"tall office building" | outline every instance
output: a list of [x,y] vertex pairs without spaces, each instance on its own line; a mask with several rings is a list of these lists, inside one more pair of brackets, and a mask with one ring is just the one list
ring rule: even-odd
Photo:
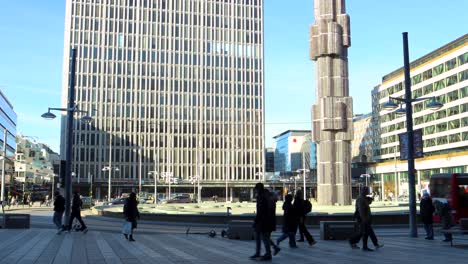
[[[413,98],[432,97],[444,105],[441,109],[434,111],[428,108],[428,100],[413,103],[413,113],[414,131],[420,130],[422,134],[423,157],[415,159],[417,182],[417,189],[424,188],[428,185],[430,175],[437,173],[458,173],[468,171],[468,34],[467,34],[411,62],[411,89]],[[408,194],[408,185],[407,160],[400,161],[400,148],[399,135],[406,132],[406,116],[399,116],[392,112],[386,111],[380,107],[391,97],[403,97],[405,93],[403,67],[384,76],[380,85],[376,86],[372,92],[373,114],[379,117],[373,119],[378,130],[374,131],[376,136],[374,142],[374,157],[381,162],[371,166],[368,172],[372,174],[377,182],[374,187],[380,189],[381,194],[386,195],[391,192],[403,197]]]
[[[171,177],[177,178],[178,186],[190,187],[189,177],[201,174],[204,193],[212,187],[224,187],[218,189],[220,198],[226,182],[232,187],[249,187],[255,182],[262,180],[264,167],[263,0],[205,0],[68,0],[66,7],[63,85],[63,105],[65,105],[68,91],[69,52],[71,48],[77,48],[76,75],[76,102],[80,109],[90,111],[95,120],[88,126],[75,121],[75,130],[73,150],[73,171],[80,176],[82,184],[93,181],[98,196],[103,196],[101,188],[106,188],[109,171],[101,171],[106,167],[119,168],[119,171],[111,170],[113,194],[135,190],[141,177],[144,190],[153,185],[154,177],[156,171],[162,188],[166,186]],[[62,154],[65,146],[65,127],[62,127]]]
[[[5,186],[10,186],[13,182],[13,171],[15,154],[16,150],[16,141],[15,139],[16,135],[17,115],[14,110],[13,106],[2,92],[0,90],[0,140],[2,155],[6,155],[7,159],[5,159]],[[0,175],[2,172],[2,167],[0,161]],[[6,194],[8,190],[4,190],[4,194]]]

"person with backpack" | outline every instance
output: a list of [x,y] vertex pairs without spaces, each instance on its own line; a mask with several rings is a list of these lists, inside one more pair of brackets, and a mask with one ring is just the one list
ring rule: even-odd
[[311,212],[312,208],[312,204],[308,200],[304,200],[303,198],[303,194],[301,190],[297,191],[295,196],[293,206],[294,210],[298,213],[299,217],[299,223],[298,223],[300,238],[297,242],[304,242],[304,236],[310,245],[308,246],[312,246],[317,243],[313,237],[309,232],[305,224],[306,222],[306,218],[307,214]]
[[82,221],[81,213],[82,201],[78,192],[75,192],[73,197],[72,204],[71,213],[68,225],[67,231],[70,232],[72,227],[73,221],[76,218],[80,223],[81,227],[79,231],[81,231],[86,234],[88,230],[83,220]]
[[289,238],[289,246],[292,248],[297,248],[295,237],[297,231],[299,220],[298,214],[293,207],[292,203],[293,197],[290,193],[285,196],[285,201],[282,208],[284,212],[283,217],[283,223],[282,230],[283,234],[277,239],[276,244],[279,248],[280,241],[281,242],[287,238]]

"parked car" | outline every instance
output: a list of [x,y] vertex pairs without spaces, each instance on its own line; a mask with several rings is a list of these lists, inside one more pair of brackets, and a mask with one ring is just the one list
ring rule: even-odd
[[162,201],[162,203],[191,203],[193,202],[191,198],[188,196],[176,196],[172,198],[171,199]]
[[95,205],[93,200],[89,197],[81,197],[82,203],[82,209],[87,209],[93,207]]
[[115,198],[117,199],[113,199],[110,203],[109,201],[109,205],[121,205],[125,204],[126,200],[126,198]]

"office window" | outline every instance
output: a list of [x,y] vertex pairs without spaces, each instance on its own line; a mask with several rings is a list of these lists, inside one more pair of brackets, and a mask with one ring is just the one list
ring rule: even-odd
[[438,133],[442,132],[447,131],[447,122],[444,122],[440,123],[436,125],[437,131]]
[[436,119],[441,119],[446,117],[446,110],[444,109],[445,110],[441,110],[437,112],[436,113]]
[[458,119],[454,119],[456,120],[452,120],[448,122],[449,127],[450,131],[452,129],[460,128],[460,120]]
[[457,75],[458,74],[455,74],[446,78],[446,86],[450,86],[457,83],[458,82]]
[[444,72],[444,64],[442,64],[444,63],[440,64],[437,66],[433,68],[433,72],[432,76],[436,76]]
[[460,142],[461,140],[461,138],[460,133],[456,133],[456,134],[449,135],[449,142],[452,143]]
[[445,70],[448,71],[454,69],[457,65],[457,58],[454,58],[446,62],[445,63]]
[[464,81],[468,79],[468,70],[464,70],[464,71],[458,73],[458,81],[460,82]]
[[441,136],[443,137],[438,137],[437,140],[437,145],[443,145],[448,143],[447,138],[447,136]]
[[458,58],[458,65],[460,65],[460,66],[468,62],[468,52],[464,54],[459,56],[458,56],[457,60]]

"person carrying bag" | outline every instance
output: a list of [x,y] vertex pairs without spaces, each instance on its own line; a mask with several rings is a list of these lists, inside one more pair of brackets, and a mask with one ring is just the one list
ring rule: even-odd
[[133,191],[127,199],[123,209],[123,212],[126,219],[126,223],[123,226],[123,233],[126,239],[130,241],[135,241],[133,237],[133,229],[137,228],[137,217],[139,220],[140,216],[137,206],[138,204],[136,199],[136,195]]

